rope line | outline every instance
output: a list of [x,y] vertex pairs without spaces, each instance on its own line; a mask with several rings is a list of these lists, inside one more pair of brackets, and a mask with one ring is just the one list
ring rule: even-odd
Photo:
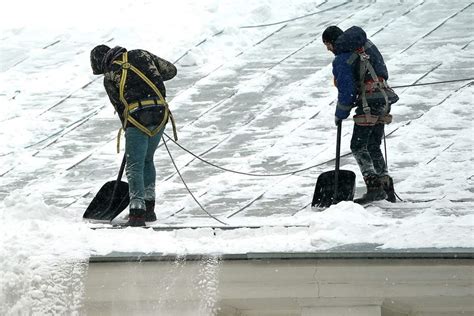
[[392,86],[390,87],[395,89],[398,88],[403,88],[419,86],[431,85],[447,83],[451,83],[465,81],[470,81],[474,80],[474,77],[470,77],[472,78],[467,78],[450,80],[433,82],[423,83],[419,83],[406,85]]
[[[168,135],[164,133],[165,136],[183,150],[199,160],[211,166],[224,171],[243,175],[259,177],[263,177],[284,176],[291,175],[311,169],[328,163],[334,160],[334,159],[294,171],[274,174],[260,174],[243,172],[234,170],[219,166],[206,160],[195,154],[181,145]],[[220,220],[211,214],[203,207],[190,190],[182,176],[170,152],[164,137],[162,137],[164,145],[177,172],[188,192],[199,206],[208,216],[222,224],[227,225],[228,224]],[[417,86],[430,85],[446,83],[450,83],[464,81],[472,81],[474,78],[463,78],[465,79],[460,79],[426,83],[392,87],[393,88],[399,88]],[[388,168],[388,159],[386,143],[386,137],[391,135],[395,130],[387,135],[384,134],[384,141],[385,157],[387,166]],[[399,201],[404,202],[404,201],[395,191],[395,195]],[[242,209],[228,216],[228,218],[244,210]],[[343,157],[349,155],[350,153],[340,156]],[[243,208],[246,209],[251,203]],[[257,199],[261,198],[260,195]]]
[[244,29],[257,28],[271,26],[277,25],[289,22],[292,22],[301,19],[315,15],[324,13],[331,10],[341,7],[349,3],[349,1],[345,2],[329,8],[307,14],[289,19],[281,21],[270,23],[255,25],[240,26],[239,28]]
[[[333,159],[300,169],[293,171],[286,172],[280,173],[268,174],[264,174],[245,172],[234,170],[217,165],[211,162],[206,160],[184,147],[169,136],[168,134],[164,133],[165,136],[180,148],[186,152],[199,160],[204,163],[216,168],[224,171],[242,175],[258,177],[275,177],[293,175],[299,173],[324,165],[333,161]],[[395,86],[390,88],[401,88],[417,86],[433,85],[437,84],[450,83],[465,81],[470,81],[474,80],[474,76],[473,78],[467,78],[451,80],[425,83],[405,85]],[[340,156],[343,157],[349,155],[350,153]],[[395,131],[392,131],[388,136]],[[386,146],[385,151],[386,153]]]
[[[196,198],[189,188],[187,184],[181,174],[175,162],[167,145],[166,140],[162,137],[164,144],[169,155],[173,165],[181,180],[188,192],[200,208],[210,217],[220,223],[225,225],[229,225],[228,224],[220,220],[205,209],[204,208]],[[168,134],[166,136],[169,138]]]
[[222,167],[204,159],[189,150],[181,145],[164,132],[165,136],[183,150],[199,160],[211,166],[224,171],[244,175],[258,177],[274,177],[291,175],[305,171],[328,163],[334,160],[333,159],[320,163],[304,168],[298,170],[280,173],[270,174],[265,174],[251,173],[234,170]]

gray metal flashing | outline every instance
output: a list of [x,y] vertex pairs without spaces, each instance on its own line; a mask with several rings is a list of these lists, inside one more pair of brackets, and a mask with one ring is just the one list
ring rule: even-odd
[[455,260],[470,260],[474,259],[474,248],[451,248],[447,249],[410,249],[394,251],[390,250],[366,252],[362,251],[332,252],[334,251],[282,253],[278,252],[260,253],[222,254],[175,254],[153,253],[115,252],[101,256],[90,256],[89,263],[120,262],[130,262],[173,261],[179,260],[188,261],[197,261],[210,256],[217,256],[221,260],[297,260],[306,259],[329,260],[357,259],[362,260],[372,259],[385,260],[404,260],[419,259],[428,260],[432,259]]

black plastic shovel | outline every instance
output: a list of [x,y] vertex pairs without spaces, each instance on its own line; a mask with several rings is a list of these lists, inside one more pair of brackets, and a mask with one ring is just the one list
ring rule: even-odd
[[111,221],[123,211],[129,205],[129,184],[121,180],[126,163],[126,157],[124,153],[117,180],[108,182],[103,185],[86,210],[83,216],[84,219],[103,220]]
[[339,120],[337,127],[337,134],[336,155],[335,170],[322,173],[317,180],[311,206],[328,207],[333,204],[336,204],[341,201],[349,201],[353,200],[355,189],[355,182],[356,176],[354,172],[347,170],[339,170],[340,158],[340,148],[342,124]]

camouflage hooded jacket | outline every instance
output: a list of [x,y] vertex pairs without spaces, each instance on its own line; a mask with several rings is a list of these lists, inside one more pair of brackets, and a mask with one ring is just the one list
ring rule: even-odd
[[[145,50],[137,49],[128,51],[128,62],[137,68],[150,80],[155,84],[164,98],[166,98],[166,89],[163,82],[171,79],[176,76],[177,70],[173,64]],[[122,56],[126,49],[118,46],[109,50],[103,60],[104,78],[104,86],[110,100],[117,112],[122,122],[124,121],[124,106],[120,99],[119,89],[122,71],[121,66],[113,63],[116,60],[122,60]],[[129,104],[151,98],[156,98],[157,96],[153,89],[134,73],[130,71],[127,74],[127,78],[124,89],[124,97]],[[159,119],[160,115],[157,116],[153,111],[157,111],[156,107],[147,113],[144,113],[148,119],[144,124],[159,124]]]

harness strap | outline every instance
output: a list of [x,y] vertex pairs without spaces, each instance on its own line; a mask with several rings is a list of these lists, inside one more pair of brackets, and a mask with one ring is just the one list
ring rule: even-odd
[[378,123],[379,118],[378,116],[370,114],[362,114],[358,115],[354,115],[353,118],[356,125],[363,126],[373,126]]
[[[386,113],[388,109],[389,103],[388,97],[385,91],[386,84],[384,79],[381,83],[373,67],[370,62],[367,62],[367,69],[368,69],[373,81],[379,89],[383,96],[385,101],[384,109],[383,112]],[[364,83],[364,97],[365,95],[365,81]]]
[[392,122],[393,118],[394,117],[390,114],[384,114],[386,115],[379,116],[379,120],[376,122],[379,124],[390,124]]
[[122,127],[118,130],[117,139],[117,143],[116,148],[118,154],[120,151],[120,142],[121,134],[123,129]]
[[358,53],[360,57],[359,78],[359,86],[360,84],[359,90],[361,94],[362,105],[364,113],[370,115],[370,108],[368,104],[366,96],[365,81],[364,82],[366,72],[368,67],[366,66],[370,63],[368,62],[369,56],[364,52],[360,52],[362,53]]
[[[138,69],[128,62],[128,52],[123,53],[121,61],[114,61],[113,63],[121,66],[122,72],[119,87],[119,94],[121,102],[124,104],[124,108],[123,117],[124,117],[122,129],[126,129],[127,122],[131,123],[147,135],[151,137],[157,134],[167,122],[170,117],[173,128],[174,139],[178,141],[175,123],[170,110],[168,104],[155,84]],[[124,96],[125,85],[128,71],[129,69],[141,78],[156,94],[159,100],[148,100],[136,102],[129,104]],[[152,105],[163,105],[165,108],[165,114],[161,123],[153,130],[148,129],[148,128],[129,115],[130,112],[140,108],[142,105]],[[117,146],[119,149],[119,138]],[[120,139],[120,130],[118,136]]]
[[374,115],[370,114],[360,114],[358,115],[354,115],[353,118],[355,124],[361,126],[373,126],[377,124],[389,124],[391,123],[393,118],[391,114],[387,114],[379,116]]
[[389,103],[388,96],[384,90],[387,86],[384,80],[380,80],[377,75],[374,69],[369,60],[370,56],[364,52],[374,45],[370,40],[367,40],[363,47],[359,48],[351,55],[347,61],[350,65],[360,58],[359,75],[359,89],[361,96],[363,110],[365,114],[370,114],[370,108],[367,101],[366,94],[366,90],[365,74],[368,72],[371,77],[373,82],[373,86],[378,88],[381,92],[385,100],[384,113],[386,113],[388,109]]
[[133,112],[132,113],[136,110],[146,108],[152,106],[161,105],[165,105],[160,101],[162,100],[151,99],[153,100],[148,100],[140,101],[132,103],[129,104],[129,112]]
[[378,77],[379,81],[378,82],[374,82],[372,79],[365,81],[365,86],[366,92],[371,93],[373,93],[376,89],[380,89],[385,88],[385,89],[389,88],[384,78],[382,77]]
[[[359,56],[360,55],[356,52],[354,52],[349,58],[346,62],[350,65],[356,61]],[[362,46],[363,50],[364,51],[368,49],[373,46],[373,43],[369,40],[368,39],[363,47]]]

